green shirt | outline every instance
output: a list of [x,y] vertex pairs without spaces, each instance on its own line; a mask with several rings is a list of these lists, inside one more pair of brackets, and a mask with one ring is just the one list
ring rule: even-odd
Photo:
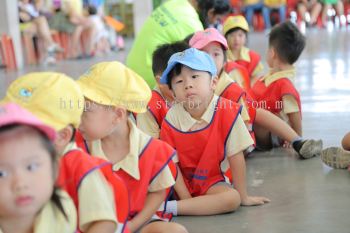
[[203,26],[196,11],[190,3],[186,0],[171,0],[164,3],[154,10],[151,15],[146,21],[136,38],[127,59],[127,66],[132,69],[144,78],[151,88],[153,88],[155,84],[154,76],[152,70],[152,55],[154,51],[158,46],[166,43],[170,43],[185,39],[189,35],[199,30],[203,30]]

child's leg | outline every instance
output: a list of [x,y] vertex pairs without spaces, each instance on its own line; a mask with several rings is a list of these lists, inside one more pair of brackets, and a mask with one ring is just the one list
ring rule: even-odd
[[350,132],[348,132],[344,137],[342,140],[342,146],[344,150],[350,151]]
[[177,211],[178,215],[195,215],[199,216],[204,215],[212,215],[225,213],[235,211],[240,205],[240,197],[239,193],[228,184],[226,183],[220,183],[215,185],[208,189],[207,193],[205,195],[187,199],[177,201]]
[[278,8],[279,14],[280,23],[281,23],[285,22],[286,18],[286,5],[283,5]]
[[245,7],[245,15],[248,23],[251,28],[253,25],[253,21],[254,7],[249,5]]
[[305,16],[307,9],[307,8],[305,4],[301,2],[299,2],[297,6],[297,10],[299,15],[300,15],[303,21],[307,21],[305,20]]
[[278,117],[267,110],[258,108],[256,110],[256,114],[254,130],[258,146],[262,147],[262,149],[271,149],[272,145],[271,146],[270,132],[276,135],[291,144],[295,150],[301,157],[306,158],[310,158],[320,154],[322,149],[322,140],[314,141],[316,140],[303,140],[288,124]]
[[317,19],[320,13],[321,13],[322,7],[321,3],[317,2],[312,6],[310,14],[310,24],[315,24],[317,21]]
[[256,124],[262,127],[268,131],[276,135],[286,141],[291,142],[297,138],[300,137],[289,125],[280,118],[274,114],[264,109],[260,108],[256,109],[256,115],[255,124]]
[[270,131],[256,123],[256,121],[255,119],[254,130],[256,141],[257,149],[262,150],[269,150],[273,148]]
[[342,16],[344,13],[344,6],[342,0],[338,0],[338,1],[335,5],[336,14],[339,16]]
[[143,227],[140,231],[140,233],[188,233],[188,232],[185,227],[177,223],[171,222],[156,221],[151,223],[150,223]]
[[271,9],[269,7],[265,6],[262,9],[263,18],[264,18],[265,27],[266,29],[271,27],[271,23],[270,16]]
[[326,25],[327,23],[328,15],[328,11],[331,7],[331,5],[325,3],[323,7],[322,14],[322,20],[323,26],[328,26]]
[[73,58],[75,58],[79,56],[80,50],[80,38],[83,30],[83,26],[79,25],[76,25],[76,27],[73,33],[72,38],[72,46],[71,44],[72,54]]

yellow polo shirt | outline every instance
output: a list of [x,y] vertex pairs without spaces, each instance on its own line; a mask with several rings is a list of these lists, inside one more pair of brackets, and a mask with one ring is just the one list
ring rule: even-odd
[[[285,70],[273,73],[273,74],[270,72],[265,76],[261,79],[265,84],[267,86],[268,86],[273,82],[280,79],[284,78],[288,78],[294,85],[294,78],[296,74],[296,72],[294,68],[293,69]],[[296,112],[300,112],[299,106],[295,98],[291,95],[286,95],[282,97],[283,106],[282,113],[282,118],[286,120],[286,114],[294,113]]]
[[242,88],[244,88],[244,81],[243,77],[238,69],[234,69],[227,74],[227,75]]
[[[214,95],[208,107],[202,116],[200,120],[194,119],[185,109],[181,103],[178,103],[172,106],[168,113],[166,117],[167,121],[171,124],[176,128],[182,131],[186,132],[194,130],[198,130],[205,127],[210,123],[212,118],[214,114],[215,107],[219,97],[216,95]],[[245,150],[250,146],[254,144],[254,142],[249,133],[240,115],[239,114],[236,121],[233,126],[227,141],[225,149],[227,157],[230,157],[236,154]],[[222,162],[221,167],[222,171],[227,171],[229,164],[227,158]],[[179,162],[178,157],[179,156],[175,156],[173,160],[175,163]],[[197,126],[200,125],[200,128]]]
[[[159,126],[156,120],[150,111],[148,111],[144,113],[137,114],[136,120],[137,124],[137,127],[147,134],[153,137],[159,139],[160,129],[161,126]],[[165,99],[157,85],[154,89],[156,91]]]
[[[241,49],[239,57],[235,57],[231,51],[229,49],[227,52],[227,56],[228,60],[234,61],[238,60],[242,60],[248,62],[252,61],[251,60],[249,54],[250,49],[246,47],[243,46]],[[252,76],[256,76],[260,74],[263,70],[264,67],[263,66],[261,62],[259,62],[257,66],[255,68],[252,73]]]
[[272,8],[277,7],[279,7],[283,5],[286,5],[286,0],[264,0],[264,5],[265,5]]
[[[216,95],[220,96],[222,92],[226,89],[226,87],[232,83],[233,81],[228,75],[226,72],[223,72],[220,76],[219,80],[215,89],[215,95]],[[250,119],[249,114],[248,114],[245,102],[243,98],[240,98],[238,102],[238,103],[242,105],[241,118],[242,116],[243,121],[249,121]]]
[[260,0],[244,0],[243,2],[245,6],[250,5],[256,4],[260,2]]
[[[138,180],[140,179],[140,174],[138,162],[139,160],[139,156],[151,138],[151,136],[147,135],[137,128],[135,124],[128,118],[128,124],[130,129],[129,140],[130,144],[129,153],[124,159],[117,163],[113,164],[113,170],[116,171],[122,169],[135,179]],[[157,176],[152,182],[149,186],[148,191],[150,192],[154,192],[165,189],[174,185],[175,181],[173,177],[169,167],[167,165]],[[108,160],[107,156],[105,154],[102,149],[101,140],[97,140],[92,142],[92,154],[101,158]]]
[[[78,211],[79,221],[79,226],[82,231],[86,231],[90,225],[92,223],[96,221],[111,221],[117,223],[117,219],[113,191],[109,184],[104,177],[102,173],[98,170],[94,170],[87,175],[86,176],[81,183],[78,191],[79,207]],[[71,150],[77,149],[76,143],[70,143],[63,154],[64,154]]]
[[[77,226],[77,219],[76,210],[73,202],[66,192],[62,190],[57,190],[57,192],[60,197],[61,202],[64,210],[67,216],[67,220],[62,212],[58,209],[57,205],[51,200],[47,203],[45,205],[36,216],[34,224],[34,228],[33,233],[72,233],[76,232]],[[3,232],[0,228],[0,233],[4,233]],[[18,224],[22,224],[19,221]]]
[[81,0],[62,0],[61,4],[63,5],[61,7],[64,12],[69,14],[73,12],[78,15],[82,16],[83,14],[83,1]]

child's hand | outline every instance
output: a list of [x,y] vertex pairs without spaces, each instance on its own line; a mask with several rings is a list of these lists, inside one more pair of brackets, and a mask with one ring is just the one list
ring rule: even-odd
[[283,144],[283,148],[292,148],[292,144],[287,141],[284,141]]
[[246,198],[241,200],[241,205],[244,206],[251,206],[262,205],[266,203],[269,203],[270,201],[269,199],[265,197],[261,197],[247,196]]

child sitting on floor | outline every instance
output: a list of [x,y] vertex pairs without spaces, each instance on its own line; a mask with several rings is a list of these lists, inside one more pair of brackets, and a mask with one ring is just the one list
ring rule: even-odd
[[[262,205],[270,200],[264,197],[253,197],[248,195],[246,186],[244,150],[254,143],[240,116],[241,106],[233,102],[214,95],[217,72],[215,64],[210,55],[193,48],[171,55],[167,68],[163,73],[160,82],[168,85],[172,91],[177,103],[170,108],[162,124],[160,138],[174,147],[177,151],[177,156],[173,159],[179,168],[175,189],[180,200],[168,202],[167,211],[176,215],[211,215],[234,211],[241,205]],[[223,173],[230,167],[232,173],[234,188],[226,182]]]

